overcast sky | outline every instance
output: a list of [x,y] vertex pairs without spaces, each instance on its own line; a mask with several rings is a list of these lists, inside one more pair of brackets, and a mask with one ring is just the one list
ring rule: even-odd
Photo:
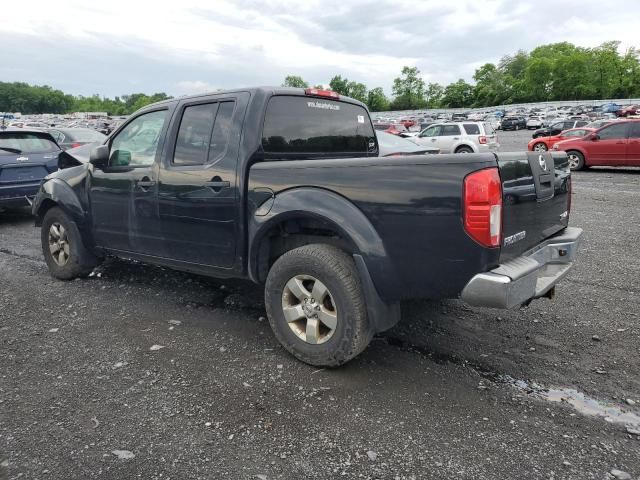
[[583,46],[595,46],[607,40],[621,40],[621,49],[640,44],[640,2],[633,0],[591,0],[479,1],[315,0],[154,1],[118,0],[4,0],[0,9],[0,80],[47,84],[73,94],[113,96],[133,92],[151,93],[161,91],[174,95],[241,86],[281,84],[287,74],[300,75],[312,84],[325,83],[336,73],[364,83],[370,88],[381,85],[389,94],[392,82],[404,65],[418,66],[426,80],[445,84],[460,78],[471,80],[475,69],[486,62],[497,62],[503,55],[553,42],[567,41]]

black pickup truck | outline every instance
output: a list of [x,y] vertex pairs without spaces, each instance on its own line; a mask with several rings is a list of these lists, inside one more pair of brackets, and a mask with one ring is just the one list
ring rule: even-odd
[[86,275],[108,254],[216,277],[248,278],[265,286],[265,300],[269,321],[277,338],[295,357],[317,366],[338,366],[362,352],[374,334],[392,327],[399,319],[399,302],[404,299],[461,297],[468,304],[505,309],[526,304],[533,298],[553,295],[555,285],[572,267],[581,230],[568,227],[571,183],[568,161],[564,153],[475,154],[378,156],[378,141],[366,107],[358,101],[318,89],[254,88],[175,99],[151,105],[135,113],[101,145],[80,147],[61,154],[58,171],[46,177],[33,204],[45,259],[54,278],[70,279]]

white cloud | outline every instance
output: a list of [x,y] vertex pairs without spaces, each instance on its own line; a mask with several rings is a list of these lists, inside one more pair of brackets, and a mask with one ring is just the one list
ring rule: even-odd
[[[455,2],[417,1],[402,6],[391,0],[213,0],[159,0],[152,3],[121,0],[90,2],[83,0],[35,0],[23,2],[3,2],[0,34],[4,39],[0,78],[35,83],[56,82],[54,86],[62,88],[88,84],[86,93],[94,93],[97,87],[110,89],[104,94],[125,93],[133,85],[145,91],[165,89],[170,95],[258,84],[280,84],[287,74],[301,75],[312,84],[325,83],[336,73],[366,83],[369,87],[382,86],[387,90],[404,65],[417,65],[427,80],[448,83],[461,77],[470,80],[476,66],[522,49],[529,50],[543,43],[568,41],[585,46],[594,46],[608,40],[620,39],[623,49],[638,42],[637,25],[640,4],[622,0],[611,0],[605,8],[601,0],[539,0],[516,3],[508,0],[459,0]],[[35,53],[43,55],[43,48],[49,61],[46,69],[32,59]],[[107,62],[110,70],[102,73]]]
[[184,80],[177,82],[177,93],[186,95],[193,94],[212,92],[221,89],[215,86],[210,83],[204,81],[198,80]]

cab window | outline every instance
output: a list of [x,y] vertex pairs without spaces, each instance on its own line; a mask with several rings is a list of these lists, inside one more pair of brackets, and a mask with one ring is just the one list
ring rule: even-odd
[[166,110],[147,113],[140,115],[123,128],[113,139],[111,144],[109,166],[129,166],[133,167],[148,166],[154,163],[158,151],[160,135],[162,131],[167,114]]

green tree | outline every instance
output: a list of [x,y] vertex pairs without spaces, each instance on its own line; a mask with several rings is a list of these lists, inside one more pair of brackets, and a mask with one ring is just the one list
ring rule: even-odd
[[425,90],[424,97],[426,103],[426,107],[431,108],[438,108],[442,100],[444,93],[444,87],[438,83],[431,82],[427,86]]
[[367,104],[370,110],[375,112],[388,110],[390,105],[389,101],[384,93],[383,89],[381,87],[377,87],[369,90],[367,97]]
[[392,108],[396,110],[417,109],[425,106],[425,102],[424,98],[425,92],[425,85],[424,81],[420,76],[420,70],[416,67],[412,67],[406,66],[402,68],[401,76],[394,79],[392,91],[395,97],[392,103]]
[[340,94],[340,95],[344,95],[349,96],[349,80],[346,78],[344,78],[340,75],[335,75],[330,81],[329,83],[331,90],[336,92]]
[[469,107],[473,104],[474,99],[473,95],[474,91],[473,86],[469,84],[460,78],[457,82],[450,84],[445,88],[442,103],[444,106],[452,108]]
[[308,84],[302,77],[293,75],[288,75],[285,79],[283,84],[282,87],[307,88]]

